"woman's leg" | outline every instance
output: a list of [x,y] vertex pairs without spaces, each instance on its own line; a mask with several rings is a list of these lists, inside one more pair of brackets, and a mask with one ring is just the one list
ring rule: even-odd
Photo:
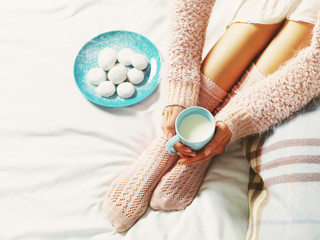
[[[260,25],[262,33],[264,37],[260,36],[259,40],[263,39],[264,43],[268,42],[268,46],[263,50],[262,42],[243,41],[250,36],[255,39],[259,35],[256,28],[253,30],[248,26],[251,31],[244,31],[244,36],[239,31],[243,26],[236,30],[238,24],[235,24],[230,27],[235,35],[230,35],[229,31],[222,37],[214,48],[210,52],[205,60],[202,68],[205,75],[209,75],[209,78],[227,89],[231,82],[239,78],[238,74],[243,72],[256,56],[254,52],[258,53],[263,51],[261,55],[257,58],[256,64],[260,70],[253,68],[249,74],[245,75],[243,82],[256,82],[262,80],[264,77],[262,73],[268,74],[275,70],[282,64],[289,59],[300,49],[308,45],[312,35],[312,25],[287,21],[276,35],[271,42],[268,37],[272,36],[271,31],[271,26]],[[206,162],[191,166],[177,165],[164,175],[154,192],[150,204],[154,209],[173,210],[183,209],[190,204],[197,193],[209,164],[208,161]],[[236,44],[231,47],[231,51],[235,56],[230,55],[227,47],[232,43],[231,38],[236,39],[240,39],[240,43]],[[277,31],[279,26],[274,25],[273,31]],[[241,49],[246,52],[241,55]],[[223,49],[228,54],[223,54]],[[238,61],[233,59],[238,57]],[[222,62],[226,64],[221,66]],[[230,41],[223,42],[227,39]],[[220,57],[222,61],[218,61]],[[240,59],[243,55],[243,60]]]
[[140,155],[131,166],[115,179],[109,187],[104,200],[104,209],[108,218],[114,227],[118,232],[122,232],[126,231],[133,226],[136,221],[142,216],[147,209],[154,188],[160,180],[162,175],[168,170],[177,159],[177,155],[170,155],[165,147],[167,141],[165,136],[160,136],[153,141]]
[[302,22],[296,22],[288,20],[286,21],[281,29],[261,55],[257,58],[256,62],[256,66],[266,75],[270,74],[277,70],[282,64],[294,56],[296,52],[307,46],[310,42],[312,37],[312,33],[313,25],[308,23]]
[[228,91],[240,77],[254,59],[263,51],[281,27],[283,23],[267,25],[240,23],[233,23],[227,30],[210,51],[204,60],[202,66],[202,73],[213,81],[224,90]]
[[[229,90],[234,83],[241,75],[246,68],[250,64],[269,42],[283,24],[267,25],[243,24],[237,23],[232,25],[223,36],[216,44],[205,59],[202,69],[203,73],[224,90]],[[193,166],[176,165],[164,176],[153,193],[150,205],[153,209],[172,210],[177,210],[182,209],[189,205],[197,193],[209,164],[209,160],[206,163]],[[200,100],[207,97],[199,96]],[[234,42],[236,36],[239,41]],[[235,61],[235,59],[244,59],[240,61]],[[253,37],[256,41],[250,41]],[[229,71],[236,68],[236,71]],[[198,103],[202,106],[202,102]],[[200,90],[200,95],[203,93]]]
[[219,111],[228,103],[230,99],[236,92],[240,91],[248,85],[246,84],[252,85],[264,78],[265,76],[270,74],[277,70],[280,66],[295,55],[298,51],[307,46],[310,42],[312,34],[313,25],[308,23],[302,22],[296,22],[288,20],[284,23],[282,27],[269,44],[257,58],[249,71],[250,71],[250,75],[248,78],[245,74],[239,82],[238,81],[239,86],[233,87],[233,90],[220,106],[216,110],[215,112]]

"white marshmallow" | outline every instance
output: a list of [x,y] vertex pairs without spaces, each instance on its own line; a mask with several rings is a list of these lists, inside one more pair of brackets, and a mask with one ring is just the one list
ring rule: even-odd
[[113,67],[112,67],[108,73],[108,79],[115,84],[119,84],[126,80],[127,71],[128,71],[126,67],[122,64],[118,64]]
[[103,82],[99,84],[100,85],[96,88],[96,92],[101,96],[104,97],[108,97],[112,96],[115,92],[116,90],[115,86],[112,82],[108,81],[103,81]]
[[129,82],[124,82],[120,84],[117,87],[117,94],[122,98],[130,98],[135,92],[135,88],[133,84]]
[[98,85],[102,82],[105,81],[107,76],[105,71],[100,68],[94,68],[90,70],[89,71],[86,77],[86,78],[88,82],[94,85]]
[[131,68],[133,69],[128,70],[127,77],[130,82],[134,84],[138,84],[142,82],[144,78],[144,72],[141,70],[135,68]]
[[115,64],[117,60],[117,52],[112,48],[105,48],[99,53],[98,58],[98,63],[99,67],[106,71],[110,70]]
[[131,64],[130,57],[131,59],[131,57],[134,53],[135,52],[131,49],[129,48],[125,48],[121,50],[120,50],[118,54],[118,61],[122,64],[126,66],[132,65]]
[[137,53],[133,54],[130,58],[130,61],[132,65],[133,66],[138,69],[140,70],[144,70],[148,65],[148,60],[145,55]]

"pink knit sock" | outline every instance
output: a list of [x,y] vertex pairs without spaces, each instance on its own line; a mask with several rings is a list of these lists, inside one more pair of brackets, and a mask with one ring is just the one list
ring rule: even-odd
[[[131,167],[120,175],[111,185],[107,193],[105,201],[105,211],[109,219],[117,231],[122,232],[128,230],[144,213],[147,209],[152,192],[162,176],[174,162],[178,159],[178,155],[170,155],[165,147],[166,141],[164,138],[157,138],[139,157]],[[210,80],[203,75],[201,77],[199,101],[200,106],[205,107],[210,110],[214,109],[221,102],[226,93]]]
[[[210,161],[207,161],[199,164],[189,166],[183,165],[176,165],[172,168],[162,177],[160,182],[154,190],[150,203],[150,207],[155,210],[180,210],[185,208],[192,202],[198,191],[207,171]],[[212,111],[226,94],[225,92],[216,85],[213,82],[202,76],[203,86],[207,86],[201,91],[200,89],[199,101],[199,105],[204,105],[201,101],[208,98],[211,100],[209,101],[203,101],[212,104],[206,107]],[[246,85],[252,85],[257,81],[263,79],[263,74],[257,69],[255,65],[252,65],[239,82],[239,83],[235,85],[226,100],[228,101],[233,95],[240,91]],[[220,94],[218,98],[216,95],[209,96],[210,90],[217,88],[221,90],[214,90],[210,93],[219,92]],[[225,99],[223,103],[224,105]]]
[[176,155],[170,155],[165,147],[166,141],[164,136],[155,139],[139,157],[136,161],[113,182],[109,188],[106,195],[104,205],[105,212],[108,218],[118,232],[123,232],[128,230],[145,212],[149,204],[152,192],[162,176],[172,165],[176,161],[177,157]]
[[230,99],[245,88],[253,85],[262,80],[266,77],[256,66],[253,62],[247,71],[246,71],[240,80],[236,83],[232,89],[228,94],[228,95],[224,100],[221,105],[218,106],[214,111],[214,115],[220,111],[230,100]]
[[181,210],[187,207],[191,203],[198,192],[200,186],[205,176],[205,174],[209,165],[210,161],[207,161],[199,164],[189,166],[183,165],[179,165],[175,164],[161,179],[161,180],[155,189],[151,198],[150,207],[155,210],[164,210],[168,211],[177,210]]
[[201,74],[200,85],[199,95],[198,100],[198,106],[205,108],[211,112],[221,103],[227,94],[226,92],[217,85],[211,80],[206,77],[205,75]]

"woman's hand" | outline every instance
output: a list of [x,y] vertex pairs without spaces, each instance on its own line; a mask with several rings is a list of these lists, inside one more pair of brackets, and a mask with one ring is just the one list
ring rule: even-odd
[[[165,108],[164,115],[162,123],[162,129],[167,139],[168,140],[173,137],[176,133],[175,132],[175,123],[176,119],[179,114],[183,109],[183,107],[177,106],[169,106]],[[174,145],[174,150],[178,151],[178,155],[183,158],[184,157],[193,157],[197,154],[188,147],[184,145],[180,142],[179,142]]]
[[221,122],[217,122],[215,135],[212,140],[208,143],[202,151],[198,152],[196,156],[194,157],[184,157],[178,161],[178,164],[192,165],[200,163],[206,161],[210,159],[214,156],[222,152],[225,148],[229,141],[230,141],[231,133],[229,129],[225,123]]

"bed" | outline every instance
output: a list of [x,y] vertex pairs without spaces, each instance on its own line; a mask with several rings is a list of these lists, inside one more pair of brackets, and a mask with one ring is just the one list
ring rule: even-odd
[[[141,34],[154,43],[165,59],[169,1],[161,0],[56,0],[33,0],[29,1],[15,0],[0,2],[0,77],[1,81],[0,96],[0,240],[7,240],[131,240],[146,239],[161,240],[192,239],[211,240],[236,240],[245,239],[248,221],[248,199],[247,195],[249,167],[238,143],[229,147],[227,151],[215,158],[210,167],[199,193],[191,205],[184,210],[174,212],[154,211],[149,208],[145,214],[129,231],[120,234],[115,231],[103,212],[103,198],[111,182],[127,167],[133,162],[144,149],[160,132],[161,115],[158,88],[146,99],[132,106],[117,108],[103,107],[92,103],[86,99],[76,86],[73,74],[74,62],[79,51],[85,43],[99,34],[115,30],[126,30]],[[223,33],[240,1],[228,0],[217,0],[208,30],[204,53],[205,55],[214,43]]]

